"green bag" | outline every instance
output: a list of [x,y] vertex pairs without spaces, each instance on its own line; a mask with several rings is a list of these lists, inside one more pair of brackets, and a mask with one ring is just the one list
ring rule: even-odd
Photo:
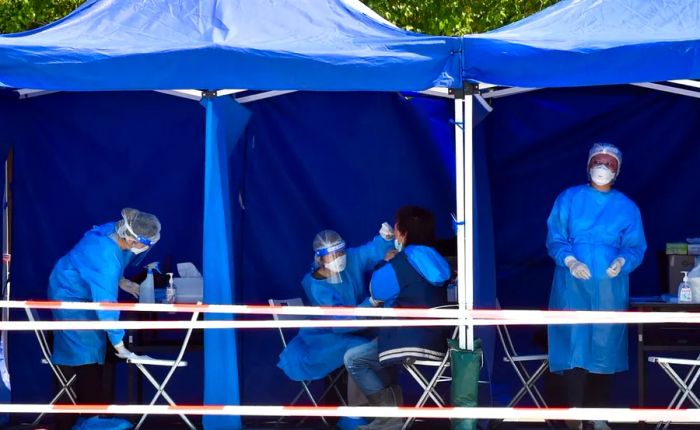
[[[480,339],[474,339],[474,350],[459,349],[459,339],[449,339],[448,344],[450,349],[451,371],[452,375],[451,390],[451,396],[452,406],[459,407],[476,407],[478,404],[478,382],[481,368],[483,361],[483,353]],[[471,419],[452,419],[451,424],[452,430],[476,430],[477,420]]]

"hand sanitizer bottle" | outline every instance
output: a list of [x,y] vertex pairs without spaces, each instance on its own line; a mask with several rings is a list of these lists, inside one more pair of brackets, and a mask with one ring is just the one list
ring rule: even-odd
[[166,289],[166,302],[171,304],[175,303],[176,296],[176,292],[174,284],[173,275],[173,273],[169,272],[167,274],[169,278],[169,283],[167,288]]
[[147,274],[146,279],[142,282],[140,287],[139,302],[142,303],[155,303],[154,288],[154,282],[153,269],[158,270],[158,262],[153,262],[144,267],[148,268],[147,269]]
[[680,271],[684,274],[682,282],[678,285],[678,303],[693,303],[692,291],[688,281],[687,271]]

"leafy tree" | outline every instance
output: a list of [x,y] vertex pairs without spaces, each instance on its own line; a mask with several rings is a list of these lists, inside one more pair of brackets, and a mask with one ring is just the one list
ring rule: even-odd
[[[391,22],[408,30],[437,35],[456,35],[485,32],[518,20],[556,2],[558,0],[362,0],[370,7]],[[10,33],[28,30],[47,24],[64,16],[81,4],[84,0],[0,0],[0,33]]]
[[557,2],[559,0],[361,0],[368,6],[389,21],[407,30],[436,35],[459,35],[471,33],[482,33],[519,20]]
[[39,27],[54,21],[68,14],[83,2],[83,0],[0,0],[0,34],[24,31]]

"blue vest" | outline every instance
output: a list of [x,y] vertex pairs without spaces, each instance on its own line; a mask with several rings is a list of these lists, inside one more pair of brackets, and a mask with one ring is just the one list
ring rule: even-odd
[[[447,350],[447,340],[453,331],[452,327],[388,327],[380,329],[378,338],[379,360],[382,365],[392,364],[410,358],[442,361]],[[423,278],[420,274],[409,262],[405,252],[400,252],[393,259],[389,261],[396,274],[400,290],[394,306],[398,308],[431,308],[447,304],[447,293],[446,288],[433,285]]]

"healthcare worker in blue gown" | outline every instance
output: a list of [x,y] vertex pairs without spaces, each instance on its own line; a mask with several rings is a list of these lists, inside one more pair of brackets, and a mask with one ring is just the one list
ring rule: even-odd
[[[588,310],[619,311],[628,310],[629,294],[629,275],[642,261],[646,246],[640,211],[632,200],[612,187],[619,174],[622,162],[622,152],[612,144],[597,143],[589,150],[588,163],[589,184],[571,187],[558,196],[547,222],[548,234],[546,243],[549,254],[556,264],[549,308],[553,310]],[[627,329],[626,324],[549,325],[549,365],[552,372],[563,373],[569,407],[605,407],[607,403],[612,374],[628,370]],[[566,423],[570,428],[579,429],[585,425],[600,430],[609,428],[603,420],[587,423],[572,421]]]
[[[346,248],[345,242],[339,234],[332,230],[324,230],[318,233],[313,240],[314,262],[311,272],[306,274],[301,283],[311,306],[370,307],[366,278],[378,262],[382,262],[393,247],[393,229],[385,222],[380,229],[380,234],[367,244],[352,248]],[[367,342],[375,334],[361,328],[302,328],[281,354],[278,365],[290,379],[297,381],[308,381],[322,378],[343,365],[343,356],[348,349]]]
[[[313,240],[314,262],[311,272],[306,274],[301,283],[311,306],[342,306],[346,307],[369,306],[369,294],[365,279],[377,263],[381,262],[393,247],[393,232],[387,224],[372,241],[359,247],[347,248],[341,236],[333,230],[324,230],[318,233]],[[360,333],[361,329],[347,328],[302,328],[281,354],[278,365],[290,379],[298,381],[308,381],[322,378],[343,365],[343,356],[346,350],[367,341],[367,337]]]
[[[94,227],[64,256],[55,265],[49,279],[48,296],[50,300],[77,302],[116,302],[119,288],[138,296],[138,285],[123,278],[124,269],[129,264],[142,258],[136,256],[151,248],[160,238],[160,223],[156,216],[125,207],[121,220]],[[107,394],[101,385],[102,373],[108,339],[119,357],[125,359],[134,355],[123,346],[124,331],[120,329],[104,330],[66,330],[54,332],[53,359],[68,379],[76,375],[74,386],[78,404],[106,403]],[[119,311],[66,310],[54,309],[53,314],[55,320],[91,320],[114,321],[119,319]],[[70,429],[77,417],[58,414],[58,429]],[[103,421],[98,428],[111,428]]]

